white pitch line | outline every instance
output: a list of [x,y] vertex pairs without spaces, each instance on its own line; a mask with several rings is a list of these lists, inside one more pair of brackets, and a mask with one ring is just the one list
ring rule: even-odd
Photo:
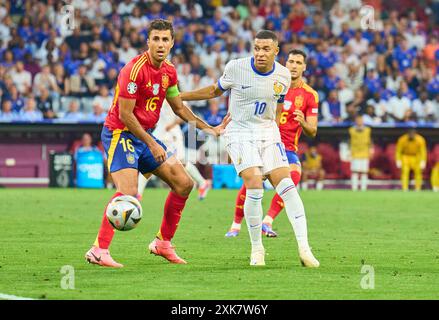
[[0,293],[0,301],[1,299],[8,300],[36,300],[32,298],[21,297],[13,295],[11,295]]

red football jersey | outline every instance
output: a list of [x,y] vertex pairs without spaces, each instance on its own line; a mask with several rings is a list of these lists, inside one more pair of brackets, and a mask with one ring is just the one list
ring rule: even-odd
[[138,121],[145,130],[154,128],[159,118],[161,108],[166,95],[167,89],[177,84],[177,73],[175,67],[166,59],[159,69],[152,64],[148,53],[146,52],[135,57],[121,69],[115,90],[113,103],[109,111],[104,125],[111,130],[120,129],[126,129],[125,125],[119,118],[119,107],[118,98],[120,97],[137,100],[133,112]]
[[296,117],[293,113],[296,109],[300,109],[304,113],[305,117],[318,115],[318,93],[303,81],[298,87],[289,89],[285,97],[283,108],[280,120],[279,131],[280,129],[281,138],[286,150],[297,152],[298,148],[298,143],[302,130],[302,128],[298,122],[293,119]]

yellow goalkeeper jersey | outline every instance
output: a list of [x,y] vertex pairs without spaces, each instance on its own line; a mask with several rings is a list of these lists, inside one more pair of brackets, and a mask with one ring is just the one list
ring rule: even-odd
[[367,127],[361,128],[363,129],[359,129],[354,126],[349,129],[350,141],[351,157],[354,159],[369,159],[369,155],[371,144],[371,128]]
[[396,148],[396,160],[401,160],[402,156],[415,156],[421,161],[426,161],[427,155],[426,142],[424,138],[419,134],[415,134],[414,138],[411,141],[408,134],[403,134],[398,140]]

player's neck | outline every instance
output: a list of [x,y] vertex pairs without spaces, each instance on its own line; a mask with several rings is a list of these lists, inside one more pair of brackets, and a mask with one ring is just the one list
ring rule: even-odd
[[303,82],[302,78],[300,77],[296,79],[292,79],[291,83],[290,88],[297,88],[302,86]]
[[161,66],[163,62],[162,61],[158,61],[153,58],[149,51],[149,49],[146,53],[149,58],[149,61],[150,59],[152,65],[157,68],[159,69]]

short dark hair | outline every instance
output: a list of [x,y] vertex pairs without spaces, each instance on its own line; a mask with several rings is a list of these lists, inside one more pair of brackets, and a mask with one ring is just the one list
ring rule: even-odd
[[172,39],[174,38],[174,31],[172,23],[168,20],[162,19],[155,19],[150,23],[148,33],[148,37],[152,30],[170,30]]
[[288,52],[288,58],[291,55],[302,55],[304,60],[305,65],[306,63],[307,56],[305,52],[299,49],[293,49]]
[[272,39],[274,43],[275,42],[278,42],[278,40],[277,36],[273,31],[267,30],[261,30],[256,34],[255,39]]

